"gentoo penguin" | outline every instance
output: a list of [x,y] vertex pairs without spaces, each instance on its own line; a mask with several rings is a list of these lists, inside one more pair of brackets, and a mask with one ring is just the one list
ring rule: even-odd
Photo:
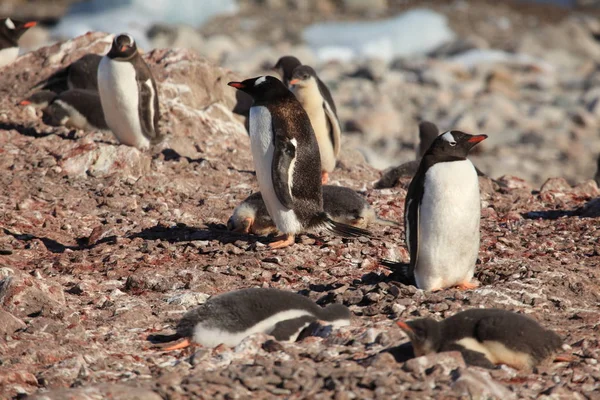
[[478,285],[471,282],[479,249],[480,237],[479,227],[480,221],[480,203],[479,182],[474,166],[467,158],[470,149],[478,143],[485,139],[487,135],[472,135],[459,131],[448,131],[437,137],[422,158],[418,171],[411,181],[405,201],[405,228],[406,242],[410,255],[409,275],[414,275],[418,287],[424,290],[433,291],[455,286],[465,289],[474,289]]
[[[176,334],[168,337],[177,342],[163,349],[168,351],[186,347],[194,343],[209,347],[215,347],[219,345],[235,346],[248,336],[257,333],[267,333],[282,341],[295,341],[301,331],[313,322],[320,320],[324,324],[331,325],[336,328],[350,325],[351,313],[348,308],[340,304],[332,304],[322,308],[305,296],[291,292],[270,288],[247,288],[222,294],[211,298],[205,303],[185,314],[176,326]],[[167,337],[160,335],[154,335],[151,339],[161,339]]]
[[18,40],[29,28],[34,27],[37,23],[32,21],[28,22],[24,22],[9,18],[0,19],[0,68],[15,61],[19,53]]
[[[366,229],[371,222],[383,225],[397,226],[397,222],[380,219],[364,197],[355,191],[349,188],[338,186],[324,185],[322,189],[323,193],[323,209],[334,221]],[[228,229],[232,231],[260,235],[276,234],[279,232],[269,215],[260,192],[252,194],[236,207],[227,224]]]
[[278,229],[283,235],[269,245],[273,248],[278,248],[293,245],[295,234],[309,229],[324,228],[339,234],[349,236],[370,235],[368,231],[333,221],[324,211],[320,175],[320,161],[318,145],[308,115],[296,98],[277,78],[270,76],[262,76],[239,82],[229,82],[228,85],[245,92],[253,97],[254,103],[250,110],[249,120],[251,148],[260,190],[268,211]]
[[282,81],[286,87],[290,87],[290,82],[292,79],[292,75],[295,68],[302,65],[298,58],[291,56],[285,56],[280,58],[272,69],[278,73],[282,77]]
[[31,105],[38,108],[43,108],[44,117],[43,119],[44,123],[54,126],[64,126],[77,129],[88,130],[108,129],[102,109],[99,96],[97,92],[85,90],[74,89],[62,92],[58,94],[48,90],[43,90],[35,93],[27,99],[20,102],[19,105]]
[[98,68],[98,86],[102,107],[107,124],[118,139],[120,143],[144,150],[161,141],[163,137],[158,129],[159,109],[158,93],[156,84],[149,68],[139,53],[134,39],[129,34],[120,34],[114,38],[110,51],[102,59]]
[[377,189],[390,188],[396,186],[401,177],[411,177],[415,175],[418,169],[421,159],[427,150],[439,134],[438,126],[428,121],[424,121],[419,124],[419,142],[416,148],[416,159],[404,163],[398,166],[390,168],[383,172],[382,176],[379,181],[375,183],[374,187]]
[[56,72],[46,79],[40,82],[33,87],[34,90],[41,89],[48,90],[48,89],[59,92],[71,89],[81,89],[85,90],[98,91],[98,68],[103,56],[91,53],[83,56],[64,68]]
[[318,142],[321,160],[322,178],[322,184],[327,183],[329,174],[334,170],[340,149],[341,141],[341,129],[333,99],[328,89],[325,85],[318,77],[314,69],[306,65],[301,65],[294,69],[290,83],[290,89],[295,95],[306,111],[309,117]]
[[412,344],[416,357],[432,353],[450,351],[461,351],[466,364],[488,368],[492,368],[501,363],[517,369],[531,370],[545,359],[561,348],[562,340],[557,334],[540,326],[536,321],[524,315],[500,309],[471,309],[456,314],[439,322],[429,318],[425,318],[404,322],[400,321],[396,324],[407,334]]

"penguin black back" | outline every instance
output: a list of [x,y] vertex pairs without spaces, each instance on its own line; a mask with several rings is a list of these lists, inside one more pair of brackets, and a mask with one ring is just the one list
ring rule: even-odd
[[193,337],[195,326],[200,322],[208,326],[235,333],[244,331],[276,314],[292,310],[300,310],[319,319],[331,322],[344,319],[350,320],[351,314],[346,307],[340,304],[333,304],[323,309],[308,298],[296,293],[270,288],[248,288],[222,294],[210,299],[204,304],[186,313],[182,318],[177,327],[177,333],[182,337]]

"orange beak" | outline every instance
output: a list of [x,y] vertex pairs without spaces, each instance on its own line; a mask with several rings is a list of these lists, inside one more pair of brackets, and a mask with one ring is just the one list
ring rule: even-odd
[[29,28],[33,27],[37,25],[37,22],[33,21],[29,21],[31,22],[27,22],[23,25],[24,27],[25,28]]
[[237,89],[241,89],[245,88],[245,85],[241,82],[229,82],[228,85]]
[[486,135],[476,135],[472,137],[467,141],[470,143],[478,143],[484,140],[489,136]]
[[125,45],[123,46],[121,46],[120,51],[123,52],[127,49],[127,46]]
[[397,321],[396,323],[403,331],[408,332],[413,332],[412,328],[403,321]]
[[24,106],[31,104],[31,101],[27,100],[21,100],[23,101],[19,102],[19,105]]
[[290,81],[289,84],[291,85],[295,85],[299,83],[301,81],[298,79],[294,79]]

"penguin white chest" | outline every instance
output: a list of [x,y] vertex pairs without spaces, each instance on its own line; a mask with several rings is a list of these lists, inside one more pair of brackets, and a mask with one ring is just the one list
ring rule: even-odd
[[106,123],[121,143],[141,149],[149,149],[150,142],[143,134],[140,121],[139,102],[139,90],[137,85],[135,68],[131,63],[124,61],[116,61],[104,56],[98,68],[98,89]]
[[336,159],[334,148],[331,137],[328,120],[323,105],[324,100],[320,92],[316,83],[312,82],[305,87],[292,90],[304,108],[308,115],[318,143],[321,161],[321,169],[327,172],[331,172],[335,169]]
[[468,160],[437,163],[427,170],[424,182],[424,192],[419,211],[418,257],[415,269],[415,277],[418,287],[427,290],[435,290],[470,281],[473,275],[479,249],[480,237],[479,227],[480,221],[480,199],[478,179],[473,164]]
[[272,166],[274,154],[274,134],[272,128],[272,119],[271,114],[267,108],[263,106],[253,106],[250,110],[249,121],[251,148],[259,186],[264,201],[269,214],[275,223],[277,229],[283,233],[287,233],[294,234],[302,231],[302,225],[297,218],[293,209],[287,209],[278,199],[273,185]]
[[15,61],[18,56],[19,52],[19,47],[8,47],[10,48],[5,48],[0,50],[0,67],[7,65]]

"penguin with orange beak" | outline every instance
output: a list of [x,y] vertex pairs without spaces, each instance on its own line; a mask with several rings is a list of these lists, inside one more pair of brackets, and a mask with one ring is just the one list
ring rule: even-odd
[[[430,318],[423,318],[406,322],[398,320],[397,325],[409,336],[416,357],[434,353],[449,351],[460,351],[467,364],[487,368],[494,368],[498,365],[503,364],[521,370],[531,370],[560,349],[563,341],[555,332],[545,329],[534,320],[524,315],[501,309],[471,309],[454,315],[439,322]],[[566,358],[556,358],[556,361],[566,361]]]
[[37,25],[37,23],[33,21],[25,22],[9,18],[0,19],[0,67],[7,65],[15,61],[19,54],[18,40],[27,30]]

